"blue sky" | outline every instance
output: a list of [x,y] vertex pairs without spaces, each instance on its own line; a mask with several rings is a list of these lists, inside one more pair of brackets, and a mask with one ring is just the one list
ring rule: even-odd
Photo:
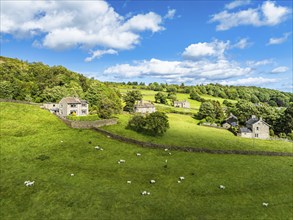
[[248,0],[226,1],[181,1],[163,0],[148,1],[144,0],[106,1],[17,1],[1,0],[1,55],[26,60],[30,62],[41,62],[51,65],[63,65],[69,69],[103,81],[131,81],[179,83],[190,85],[212,83],[219,83],[225,85],[250,85],[270,88],[292,92],[292,1],[256,1]]

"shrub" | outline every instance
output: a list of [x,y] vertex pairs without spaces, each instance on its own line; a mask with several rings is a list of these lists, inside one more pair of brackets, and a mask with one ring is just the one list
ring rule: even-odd
[[138,132],[154,136],[161,135],[162,135],[166,132],[169,127],[168,116],[163,112],[155,112],[145,116],[141,115],[136,115],[131,118],[128,123],[127,128],[135,131]]

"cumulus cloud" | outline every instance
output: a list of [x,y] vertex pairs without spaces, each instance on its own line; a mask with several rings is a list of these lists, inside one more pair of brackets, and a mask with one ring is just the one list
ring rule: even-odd
[[261,7],[255,8],[251,8],[235,12],[230,12],[225,10],[217,14],[212,15],[210,22],[217,22],[219,23],[216,28],[217,30],[222,31],[235,27],[242,25],[250,25],[258,27],[259,26],[273,26],[279,24],[284,21],[291,12],[290,8],[282,6],[277,6],[274,2],[268,1],[264,1]]
[[250,78],[245,78],[234,80],[224,80],[219,82],[220,84],[225,85],[241,85],[245,86],[249,85],[253,85],[258,86],[256,85],[261,85],[269,83],[274,83],[278,81],[277,79],[268,78],[258,77],[248,77]]
[[[1,2],[1,33],[13,35],[18,38],[29,37],[33,37],[37,38],[37,45],[52,49],[63,49],[75,47],[96,48],[102,48],[120,50],[125,50],[133,48],[140,42],[141,38],[140,34],[145,31],[149,31],[153,33],[164,30],[163,24],[163,18],[159,15],[153,12],[134,15],[130,17],[124,17],[120,15],[105,1],[35,1],[5,1]],[[172,16],[172,10],[169,15]]]
[[194,44],[192,44],[185,48],[184,52],[182,54],[184,58],[189,59],[196,59],[204,57],[212,57],[223,58],[224,56],[225,50],[229,48],[230,43],[229,41],[225,42],[217,40],[213,40],[215,41],[209,43],[207,42],[201,42]]
[[118,52],[117,51],[112,49],[107,49],[109,50],[102,50],[90,51],[91,56],[86,58],[85,61],[87,62],[91,62],[92,60],[96,58],[97,59],[101,58],[103,55],[108,54],[118,54]]
[[236,0],[232,2],[229,2],[231,3],[225,5],[225,8],[229,10],[239,7],[247,5],[248,5],[252,2],[249,0]]
[[275,68],[270,72],[275,73],[283,73],[288,71],[289,69],[289,68],[285,66],[281,66],[276,68]]
[[285,42],[291,34],[292,33],[285,33],[284,32],[283,37],[277,38],[270,38],[269,41],[267,45],[281,44]]
[[150,77],[163,79],[167,80],[192,79],[207,79],[212,80],[221,79],[225,79],[233,77],[246,75],[251,72],[251,68],[242,67],[236,62],[230,62],[226,60],[222,59],[213,62],[208,60],[192,61],[188,60],[182,61],[167,61],[156,59],[150,59],[152,60],[135,61],[132,65],[128,64],[121,64],[110,67],[105,70],[103,74],[109,74],[127,78],[136,77]]
[[167,13],[164,17],[166,19],[173,19],[176,13],[176,9],[169,9]]

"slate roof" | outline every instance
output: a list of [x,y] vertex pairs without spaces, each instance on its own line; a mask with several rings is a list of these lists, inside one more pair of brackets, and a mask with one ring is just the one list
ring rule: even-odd
[[246,122],[247,125],[252,125],[258,121],[260,120],[257,118],[251,118],[247,121]]
[[246,127],[243,127],[239,129],[240,131],[240,133],[252,133],[252,131]]
[[66,97],[61,100],[62,101],[63,101],[68,104],[82,104],[80,103],[84,104],[88,102],[85,100],[80,100],[79,98],[71,97]]
[[174,101],[174,104],[178,104],[189,103],[185,100],[181,101]]
[[152,103],[148,102],[139,101],[135,106],[137,108],[153,108],[154,106]]

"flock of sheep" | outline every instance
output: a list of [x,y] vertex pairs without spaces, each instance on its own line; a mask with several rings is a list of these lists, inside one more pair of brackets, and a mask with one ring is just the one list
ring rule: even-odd
[[[35,181],[32,181],[28,180],[24,182],[24,185],[27,187],[29,187],[34,185]],[[150,195],[151,193],[145,190],[141,192],[141,195],[145,196],[146,195]],[[184,180],[185,180],[185,178],[184,176],[180,176],[177,182],[180,183]],[[101,151],[105,150],[99,146],[95,146],[95,149]],[[124,159],[120,159],[118,162],[118,164],[125,163],[126,161]],[[269,203],[264,202],[261,204],[265,207],[268,207]],[[153,178],[151,181],[150,179],[150,184],[155,184],[156,182]],[[224,185],[220,185],[219,188],[220,189],[224,190],[225,188],[225,186]],[[131,184],[132,182],[133,181],[129,180],[128,179],[127,184]],[[140,153],[136,153],[136,156],[140,157],[141,155]],[[73,173],[69,174],[73,177],[74,175]],[[169,151],[166,147],[165,152]],[[169,160],[165,160],[165,163],[169,162],[167,161]],[[168,152],[169,155],[171,155],[171,152]],[[63,141],[60,142],[63,143]]]

